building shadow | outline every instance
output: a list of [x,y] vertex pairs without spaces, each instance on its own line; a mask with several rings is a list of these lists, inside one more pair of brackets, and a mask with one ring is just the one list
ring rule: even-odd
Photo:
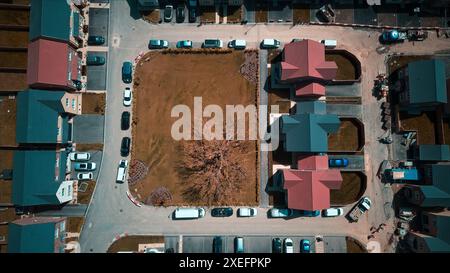
[[133,19],[137,20],[142,18],[140,11],[139,12],[138,1],[136,0],[126,0],[130,8],[130,15]]

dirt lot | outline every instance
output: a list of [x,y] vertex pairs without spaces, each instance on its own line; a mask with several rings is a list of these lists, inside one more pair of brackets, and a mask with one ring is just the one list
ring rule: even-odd
[[367,253],[367,250],[361,243],[354,239],[350,237],[346,237],[347,251],[347,253]]
[[436,144],[436,129],[435,124],[436,120],[435,116],[433,112],[424,112],[418,116],[414,115],[410,115],[406,112],[400,112],[400,116],[401,126],[402,130],[407,131],[418,131],[417,144]]
[[[202,96],[204,106],[216,103],[224,109],[226,104],[254,105],[256,101],[256,88],[243,78],[239,72],[239,67],[244,61],[243,52],[232,52],[224,54],[206,54],[202,53],[172,54],[150,53],[150,60],[142,63],[142,67],[138,64],[134,81],[140,84],[134,87],[136,99],[134,101],[133,140],[132,157],[145,163],[150,169],[149,174],[130,189],[142,201],[146,199],[152,191],[159,187],[166,187],[174,198],[166,205],[199,204],[205,205],[205,199],[200,198],[194,202],[188,192],[192,185],[186,185],[183,160],[191,154],[191,141],[175,141],[171,135],[171,125],[179,118],[171,118],[171,110],[174,105],[184,104],[193,109],[194,96]],[[241,150],[228,149],[230,160],[239,162],[246,176],[242,189],[234,195],[234,200],[228,205],[249,204],[256,204],[258,187],[257,178],[257,158],[256,141],[240,141],[232,145],[240,145]],[[151,69],[158,63],[159,70]],[[200,145],[200,141],[197,141],[194,145]],[[214,63],[214,69],[210,68]],[[148,59],[144,56],[142,60]]]
[[21,91],[26,89],[27,88],[26,77],[26,73],[0,73],[0,91],[6,91],[4,92],[13,91]]
[[68,217],[67,219],[66,226],[66,230],[67,232],[78,233],[80,232],[85,220],[85,218],[83,217]]
[[308,5],[297,4],[293,4],[293,22],[297,24],[308,24],[310,21],[310,10]]
[[105,112],[106,100],[106,94],[102,94],[84,93],[82,96],[82,114],[102,114],[102,116]]
[[328,61],[333,61],[337,64],[338,68],[336,78],[336,80],[355,80],[356,78],[356,69],[350,60],[344,57],[342,54],[334,53],[327,52],[325,55],[325,60]]
[[151,23],[152,23],[156,24],[160,22],[161,18],[160,14],[160,10],[156,9],[157,10],[143,11],[142,13],[143,19]]
[[78,144],[77,142],[76,146],[76,150],[81,152],[85,152],[94,150],[98,151],[103,150],[103,144]]
[[342,184],[341,189],[337,190],[330,190],[330,201],[332,205],[347,205],[357,201],[362,195],[365,191],[366,187],[366,181],[363,174],[358,172],[341,172],[343,180]]
[[0,146],[11,146],[9,145],[15,146],[16,144],[16,99],[11,99],[7,96],[0,96],[0,120],[3,122],[0,122]]
[[340,23],[352,24],[354,20],[354,9],[350,8],[334,8],[336,16],[335,18],[335,22]]
[[256,23],[267,23],[268,21],[268,3],[266,2],[264,2],[260,1],[262,2],[257,2],[255,5],[255,19]]
[[27,10],[20,10],[4,9],[0,9],[0,24],[11,25],[28,25],[29,23],[29,16],[30,12]]
[[357,151],[361,145],[361,141],[359,137],[359,128],[357,124],[354,120],[350,119],[341,119],[341,124],[337,133],[329,134],[328,139],[328,147],[330,151]]
[[8,52],[0,51],[0,67],[9,68],[13,68],[26,69],[27,67],[27,52]]
[[139,244],[161,243],[164,243],[164,236],[126,236],[116,241],[108,248],[107,253],[116,253],[120,251],[138,251],[138,248]]
[[238,23],[242,21],[241,14],[242,16],[242,6],[228,6],[227,11],[227,22],[230,23]]
[[204,23],[215,23],[216,17],[216,11],[214,6],[200,6],[200,14],[201,22]]
[[0,30],[0,47],[4,47],[25,48],[28,46],[28,34],[30,34],[26,31],[18,31]]
[[[78,195],[77,200],[79,204],[89,204],[95,187],[96,182],[94,181],[86,181],[88,184],[87,190],[84,192],[78,192]],[[79,184],[80,186],[82,182],[79,182]]]

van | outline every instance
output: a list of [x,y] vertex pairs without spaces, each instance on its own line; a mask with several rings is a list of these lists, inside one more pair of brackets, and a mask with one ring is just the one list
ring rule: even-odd
[[244,40],[233,40],[229,42],[228,45],[229,48],[240,49],[245,49],[246,47],[246,41]]
[[223,46],[223,42],[219,39],[206,39],[203,44],[202,47],[205,48],[222,48]]
[[235,245],[235,253],[244,253],[244,241],[242,237],[236,237],[234,243],[235,243],[234,247]]
[[335,217],[340,216],[344,214],[343,208],[331,208],[327,209],[324,209],[322,212],[323,217]]
[[205,210],[202,208],[177,208],[174,212],[174,219],[191,219],[200,218],[204,217],[205,213]]
[[126,174],[126,170],[128,165],[128,161],[126,160],[121,160],[119,163],[118,171],[117,174],[116,181],[120,183],[124,183],[125,181]]
[[321,40],[321,43],[325,45],[326,48],[335,48],[337,45],[337,41],[335,40]]
[[132,81],[132,63],[128,61],[127,61],[123,63],[122,70],[122,79],[124,83],[131,83]]

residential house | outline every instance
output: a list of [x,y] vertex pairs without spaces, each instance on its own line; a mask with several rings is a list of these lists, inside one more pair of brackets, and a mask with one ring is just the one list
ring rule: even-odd
[[72,1],[68,0],[62,0],[58,1],[52,0],[31,0],[30,22],[29,37],[30,42],[41,38],[66,42],[77,48],[79,47],[81,41],[85,35],[83,32],[83,26],[85,21],[84,16]]
[[402,108],[411,112],[415,112],[428,109],[434,111],[436,106],[447,103],[446,79],[445,72],[445,65],[444,61],[435,59],[423,60],[412,62],[398,72],[398,80],[396,84],[395,89],[399,96],[399,103]]
[[64,253],[65,243],[66,222],[66,218],[60,217],[29,217],[13,221],[8,226],[8,253]]
[[338,67],[335,62],[329,61],[325,61],[325,48],[323,44],[315,41],[306,39],[307,40],[298,41],[286,44],[282,53],[282,61],[273,66],[272,81],[273,85],[282,85],[290,87],[294,92],[297,97],[319,97],[325,95],[325,88],[324,84],[332,80],[336,77]]
[[441,163],[437,164],[427,164],[422,167],[424,168],[423,175],[423,185],[406,185],[404,189],[405,191],[405,196],[410,203],[423,207],[450,207],[450,183],[448,183],[448,175],[450,172],[450,163]]
[[285,194],[285,198],[288,208],[300,210],[309,210],[307,211],[327,209],[330,208],[330,190],[336,190],[340,189],[343,180],[339,169],[328,169],[328,156],[324,155],[319,156],[313,155],[303,155],[298,158],[297,165],[297,169],[284,169],[278,170],[274,177],[275,187],[284,190]]
[[422,212],[420,219],[421,225],[421,232],[409,232],[406,237],[406,241],[410,247],[413,252],[434,252],[432,253],[442,252],[446,253],[450,252],[450,211],[447,210],[442,212]]
[[81,95],[77,94],[60,91],[55,91],[30,89],[19,93],[17,97],[16,139],[16,142],[20,144],[66,144],[72,142],[72,116],[81,114]]
[[18,150],[14,151],[13,167],[12,200],[14,205],[21,206],[58,205],[69,202],[73,199],[74,183],[70,178],[68,163],[68,153],[65,149],[55,150]]
[[326,104],[322,101],[305,101],[296,103],[296,113],[292,115],[281,115],[279,124],[280,128],[280,137],[284,150],[288,152],[298,152],[319,153],[328,152],[328,134],[337,132],[340,126],[340,121],[337,115],[326,114]]
[[66,42],[42,39],[36,39],[28,45],[28,56],[27,79],[28,85],[32,88],[41,88],[62,89],[70,91],[81,89],[81,56],[70,46]]

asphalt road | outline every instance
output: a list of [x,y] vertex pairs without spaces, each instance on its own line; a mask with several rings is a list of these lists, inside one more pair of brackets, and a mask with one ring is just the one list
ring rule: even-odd
[[[392,193],[386,191],[378,180],[372,175],[374,166],[378,166],[382,159],[387,158],[387,149],[374,140],[380,129],[367,133],[365,151],[371,155],[370,160],[365,160],[368,183],[366,195],[370,196],[374,204],[373,208],[356,223],[350,224],[342,217],[326,219],[320,218],[266,219],[267,208],[259,208],[258,216],[245,219],[233,217],[225,219],[212,218],[208,215],[201,219],[185,221],[173,221],[171,217],[174,207],[161,208],[145,206],[137,208],[127,197],[128,184],[116,184],[115,179],[118,163],[120,159],[120,141],[123,136],[130,136],[130,131],[122,132],[118,125],[123,108],[121,92],[108,92],[104,133],[105,137],[102,164],[93,199],[88,209],[86,221],[81,233],[80,242],[82,252],[105,252],[115,236],[124,233],[139,235],[161,234],[166,235],[228,235],[232,236],[261,235],[280,233],[290,236],[308,236],[313,235],[336,236],[350,235],[366,243],[370,225],[378,224],[387,219],[385,207],[386,202],[392,199]],[[247,40],[249,47],[256,47],[263,38],[275,38],[287,43],[301,32],[301,37],[317,40],[326,39],[336,39],[341,48],[348,49],[363,61],[363,73],[375,68],[383,72],[385,56],[376,53],[378,31],[351,30],[335,27],[275,25],[205,25],[200,27],[190,24],[170,24],[152,25],[140,20],[135,20],[130,16],[130,10],[127,1],[112,1],[109,30],[109,46],[107,80],[106,90],[121,90],[126,86],[121,81],[121,66],[123,61],[132,60],[141,52],[147,51],[148,38],[157,37],[173,42],[187,38],[199,42],[209,37],[218,37],[226,42],[231,39],[243,38]],[[413,51],[406,43],[391,48],[391,53],[399,51],[421,53],[429,53],[431,44],[435,50],[447,48],[449,42],[432,37],[422,43],[415,45]],[[379,119],[374,118],[374,113],[379,113],[379,103],[370,95],[363,95],[363,103],[369,113],[363,115],[367,128],[381,127]],[[373,82],[373,70],[370,75],[363,74],[363,90],[367,90]],[[370,61],[370,66],[365,64],[365,60]]]

